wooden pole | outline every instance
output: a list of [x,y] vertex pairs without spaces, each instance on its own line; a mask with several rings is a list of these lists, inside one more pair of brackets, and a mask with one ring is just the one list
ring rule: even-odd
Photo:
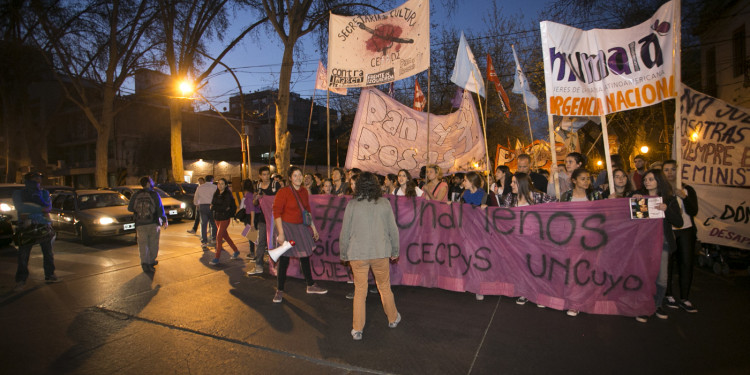
[[[486,126],[483,108],[482,107],[481,98],[478,92],[475,94],[477,95],[480,111],[480,117],[483,122],[482,126],[485,146],[486,166],[487,174],[487,190],[489,193],[490,181],[490,174],[489,167],[490,169],[489,158],[487,139]],[[475,78],[472,70],[472,77],[476,82],[476,76]],[[479,91],[478,88],[478,83],[477,86],[477,91]],[[485,94],[486,96],[486,91]]]
[[555,144],[555,137],[553,115],[548,114],[548,122],[550,142],[551,155],[552,161],[552,165],[550,173],[552,177],[555,190],[555,196],[559,201],[561,194],[559,184],[559,173],[557,165],[557,158]]
[[314,88],[311,102],[311,106],[308,124],[308,128],[306,140],[305,145],[305,152],[303,162],[303,168],[302,172],[304,177],[306,166],[306,162],[308,150],[308,146],[310,137],[311,123],[313,112],[315,95],[316,91]]
[[329,106],[330,90],[326,90],[326,103],[327,125],[327,172],[328,178],[331,178],[331,172],[330,149],[330,115]]
[[601,121],[603,143],[604,143],[605,156],[607,169],[608,182],[610,192],[610,196],[615,196],[616,193],[615,190],[613,175],[611,157],[609,145],[609,140],[608,136],[606,116],[604,115],[600,115]]
[[430,135],[431,131],[430,126],[430,103],[431,81],[431,68],[428,67],[428,82],[427,105],[427,164],[431,164],[432,162],[430,155]]
[[682,91],[681,76],[681,29],[676,26],[681,25],[681,0],[676,0],[674,6],[674,15],[672,25],[674,38],[673,42],[674,46],[672,51],[674,68],[674,85],[676,92],[675,103],[673,149],[673,157],[677,164],[676,189],[682,189],[682,179],[681,167],[682,163],[681,140],[681,135],[680,96]]

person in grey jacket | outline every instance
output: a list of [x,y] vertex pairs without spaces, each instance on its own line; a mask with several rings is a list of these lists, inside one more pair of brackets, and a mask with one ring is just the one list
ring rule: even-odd
[[147,273],[151,273],[155,272],[154,266],[158,264],[157,258],[159,249],[159,244],[160,232],[168,227],[168,222],[160,196],[154,189],[154,183],[150,176],[145,176],[140,179],[140,184],[143,189],[136,192],[131,196],[128,206],[128,211],[133,212],[136,229],[137,239],[142,269]]
[[365,310],[368,282],[368,273],[371,268],[379,291],[384,310],[387,316],[390,328],[395,328],[401,320],[401,316],[396,308],[393,294],[390,285],[390,260],[396,261],[399,256],[399,235],[391,205],[387,199],[381,199],[382,191],[376,176],[369,172],[364,172],[358,179],[352,199],[348,203],[345,211],[339,242],[341,260],[349,262],[352,270],[355,288],[353,304],[353,328],[351,333],[354,340],[361,340],[365,321]]

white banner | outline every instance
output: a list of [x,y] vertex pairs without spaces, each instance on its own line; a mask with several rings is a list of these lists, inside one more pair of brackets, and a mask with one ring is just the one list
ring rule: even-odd
[[[548,114],[562,116],[594,116],[648,106],[676,96],[673,69],[673,49],[680,30],[680,21],[674,19],[674,0],[664,4],[648,21],[630,28],[610,30],[596,29],[587,31],[548,21],[540,22],[542,41]],[[680,59],[680,49],[677,47],[675,59]]]
[[737,248],[750,250],[750,200],[750,190],[743,188],[722,187],[705,185],[691,185],[697,193],[699,205],[699,210],[695,220],[698,238],[701,242],[729,246]]
[[445,174],[465,171],[485,169],[485,147],[477,111],[469,91],[465,89],[461,107],[455,112],[444,116],[430,115],[430,159],[427,158],[427,113],[415,110],[403,105],[379,90],[367,88],[362,90],[358,108],[352,130],[345,168],[356,168],[381,174],[396,173],[400,169],[406,169],[415,177],[419,175],[419,169],[431,160],[440,166]]
[[681,178],[687,183],[727,186],[750,187],[750,110],[740,107],[733,106],[725,102],[694,90],[684,85],[680,99],[680,126],[675,133],[679,134],[682,157]]
[[329,87],[363,87],[384,84],[408,77],[428,69],[430,63],[429,0],[409,0],[400,7],[381,14],[348,16],[330,15],[329,47],[328,58]]

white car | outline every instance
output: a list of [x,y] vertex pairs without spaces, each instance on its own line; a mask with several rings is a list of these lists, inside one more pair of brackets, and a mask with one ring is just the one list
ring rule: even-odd
[[0,184],[0,213],[11,217],[11,220],[15,225],[18,219],[17,212],[14,205],[12,198],[13,192],[22,189],[26,186],[22,184]]

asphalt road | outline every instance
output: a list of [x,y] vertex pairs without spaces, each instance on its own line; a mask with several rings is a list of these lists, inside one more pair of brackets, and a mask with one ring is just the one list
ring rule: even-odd
[[[269,275],[245,277],[250,261],[232,260],[225,253],[218,268],[207,264],[213,255],[202,250],[197,237],[186,232],[190,224],[172,224],[162,236],[158,269],[153,277],[142,272],[133,236],[102,240],[89,247],[63,235],[55,243],[57,273],[64,281],[54,284],[44,284],[40,249],[32,250],[31,275],[24,292],[14,292],[15,248],[0,248],[0,374],[74,373],[79,374],[166,374],[170,373],[305,374],[391,373],[400,374],[636,374],[750,374],[750,277],[740,269],[725,277],[697,269],[691,298],[700,312],[693,314],[670,309],[668,320],[651,319],[644,325],[631,318],[582,314],[572,319],[561,311],[516,305],[510,298],[489,296],[483,301],[475,301],[473,294],[412,287],[394,287],[396,302],[404,321],[395,329],[389,329],[377,295],[369,294],[367,310],[368,320],[361,343],[351,340],[351,301],[343,297],[353,288],[351,284],[322,282],[331,291],[326,295],[306,295],[302,280],[289,279],[283,304],[271,303],[276,280]],[[241,226],[233,224],[229,231],[246,256],[247,240],[239,241]]]

